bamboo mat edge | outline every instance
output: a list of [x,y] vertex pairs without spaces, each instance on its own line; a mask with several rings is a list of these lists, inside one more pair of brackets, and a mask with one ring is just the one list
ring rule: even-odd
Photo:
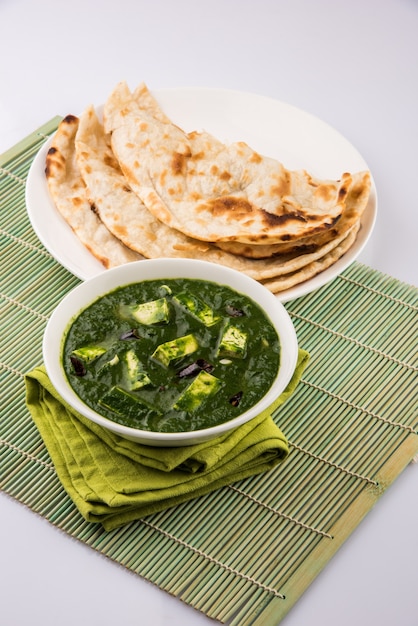
[[305,574],[302,579],[298,573],[289,580],[282,590],[286,598],[286,605],[278,599],[273,599],[267,608],[260,617],[252,622],[251,626],[276,626],[285,617],[307,589],[313,582],[332,558],[360,525],[362,520],[367,516],[383,494],[396,480],[418,452],[418,444],[417,437],[410,436],[404,443],[397,452],[382,469],[378,477],[378,488],[372,488],[362,493],[338,521],[329,531],[333,539],[328,543],[321,543],[309,556],[305,561]]
[[31,133],[9,149],[0,154],[0,165],[4,167],[8,162],[32,146],[39,142],[40,138],[44,138],[54,132],[62,118],[61,116],[56,116]]

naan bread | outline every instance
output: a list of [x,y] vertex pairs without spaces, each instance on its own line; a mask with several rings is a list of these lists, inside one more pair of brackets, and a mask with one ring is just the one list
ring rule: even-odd
[[343,175],[340,181],[323,181],[315,179],[305,172],[290,172],[275,160],[259,155],[243,142],[227,146],[206,132],[186,133],[168,118],[143,83],[131,94],[125,83],[120,83],[105,105],[104,117],[107,133],[92,106],[88,107],[81,117],[67,116],[59,126],[46,160],[46,173],[49,190],[57,208],[86,248],[108,268],[143,258],[186,257],[223,264],[247,274],[263,283],[273,293],[284,291],[318,274],[336,262],[354,243],[370,193],[371,181],[369,171]]
[[109,137],[105,133],[92,105],[81,116],[78,130],[75,139],[77,162],[87,189],[87,195],[97,214],[109,230],[127,246],[148,258],[159,258],[163,256],[171,258],[182,257],[200,259],[225,265],[238,270],[258,280],[272,278],[297,270],[327,254],[345,238],[346,233],[336,237],[312,253],[304,255],[284,255],[272,259],[258,260],[249,259],[222,251],[212,244],[193,239],[159,221],[145,206],[140,199],[130,188],[114,156],[109,143]]
[[[140,199],[131,189],[112,152],[109,141],[93,107],[89,107],[80,118],[80,123],[75,142],[78,165],[87,189],[89,200],[95,207],[96,213],[109,230],[128,247],[149,258],[158,258],[162,256],[200,258],[206,255],[207,261],[220,262],[221,257],[234,257],[204,242],[192,239],[168,227],[153,216],[146,208]],[[212,254],[206,254],[213,248]]]
[[360,226],[356,225],[353,229],[342,242],[327,254],[317,260],[310,263],[298,271],[264,281],[262,281],[263,285],[273,293],[279,293],[295,286],[305,281],[314,277],[337,262],[349,249],[353,244],[356,238]]
[[79,122],[77,117],[68,114],[60,124],[46,158],[46,175],[49,191],[59,212],[70,226],[78,238],[85,246],[105,267],[109,268],[139,259],[139,255],[123,245],[118,239],[111,234],[94,212],[94,208],[87,198],[85,185],[81,176],[76,160],[74,141]]
[[258,245],[244,244],[237,242],[219,242],[215,245],[228,252],[250,258],[264,258],[291,253],[298,254],[304,254],[316,252],[324,245],[349,232],[353,225],[359,222],[367,205],[370,193],[371,185],[371,174],[367,171],[353,174],[346,200],[346,207],[341,217],[333,227],[319,234],[289,242],[267,245]]
[[190,237],[209,242],[237,241],[243,243],[271,244],[291,241],[325,231],[333,227],[342,215],[352,176],[345,172],[339,181],[319,180],[302,171],[289,171],[278,161],[260,155],[243,142],[226,145],[207,133],[185,133],[164,117],[156,117],[154,107],[149,111],[146,103],[133,96],[125,83],[120,83],[109,97],[104,108],[105,131],[112,134],[112,148],[130,186],[156,218]]

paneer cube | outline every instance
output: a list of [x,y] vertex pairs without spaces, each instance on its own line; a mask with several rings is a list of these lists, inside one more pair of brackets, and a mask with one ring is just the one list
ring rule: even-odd
[[169,322],[169,307],[166,298],[160,298],[155,300],[142,303],[125,306],[123,307],[122,314],[132,318],[141,324],[146,325],[165,323]]
[[166,367],[173,361],[188,355],[196,351],[200,347],[196,338],[193,334],[189,334],[161,344],[155,349],[151,357]]
[[162,414],[155,407],[146,402],[141,398],[133,394],[119,386],[115,386],[110,389],[98,402],[99,405],[121,416],[140,420],[142,418]]
[[143,367],[136,353],[132,350],[128,350],[125,354],[125,359],[127,374],[127,381],[130,389],[135,390],[145,386],[151,384],[151,381],[148,375],[143,369]]
[[87,364],[93,361],[107,351],[104,347],[97,345],[87,345],[73,350],[72,355],[74,356],[84,363]]
[[194,411],[211,395],[222,385],[221,381],[213,375],[202,370],[193,381],[183,392],[179,397],[174,405],[175,409],[189,412]]
[[220,318],[214,314],[214,312],[208,305],[195,295],[185,292],[181,292],[172,299],[189,314],[200,321],[206,326],[211,326],[217,322]]
[[247,343],[247,334],[236,326],[230,323],[228,323],[224,329],[218,347],[218,355],[223,356],[236,357],[241,358],[245,356]]

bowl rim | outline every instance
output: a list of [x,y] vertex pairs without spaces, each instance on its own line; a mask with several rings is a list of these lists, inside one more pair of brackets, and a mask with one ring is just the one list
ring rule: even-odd
[[[227,433],[250,420],[269,407],[284,390],[292,377],[296,366],[298,354],[298,343],[295,329],[287,311],[281,302],[269,290],[256,280],[231,268],[202,260],[161,258],[141,260],[112,268],[81,283],[67,293],[57,306],[49,318],[43,337],[43,360],[49,378],[53,386],[61,397],[71,408],[98,425],[122,437],[144,443],[151,446],[183,446],[210,439]],[[281,345],[281,358],[277,375],[268,391],[257,403],[241,414],[232,419],[217,425],[197,430],[171,433],[142,430],[120,424],[101,415],[86,405],[73,390],[64,372],[61,362],[62,351],[66,333],[72,320],[83,310],[98,298],[115,289],[134,283],[159,278],[194,278],[226,285],[250,297],[260,306],[277,330]]]

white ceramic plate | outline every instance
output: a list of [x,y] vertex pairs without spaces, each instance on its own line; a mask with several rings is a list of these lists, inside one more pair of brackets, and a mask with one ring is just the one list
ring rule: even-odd
[[[206,130],[225,142],[244,141],[260,153],[278,159],[289,169],[305,168],[313,175],[321,178],[338,179],[345,170],[353,172],[369,169],[361,155],[341,134],[327,124],[308,113],[285,103],[257,95],[228,90],[204,88],[183,88],[175,89],[157,90],[153,92],[166,114],[186,131]],[[35,158],[28,176],[26,190],[26,201],[29,217],[37,236],[54,258],[77,277],[84,280],[106,270],[82,245],[56,209],[49,195],[44,172],[46,154],[50,144],[50,139],[41,149]],[[377,198],[374,183],[372,191],[355,244],[342,258],[329,268],[316,276],[279,294],[278,298],[283,302],[302,296],[327,283],[344,270],[361,253],[373,230],[377,209]]]

